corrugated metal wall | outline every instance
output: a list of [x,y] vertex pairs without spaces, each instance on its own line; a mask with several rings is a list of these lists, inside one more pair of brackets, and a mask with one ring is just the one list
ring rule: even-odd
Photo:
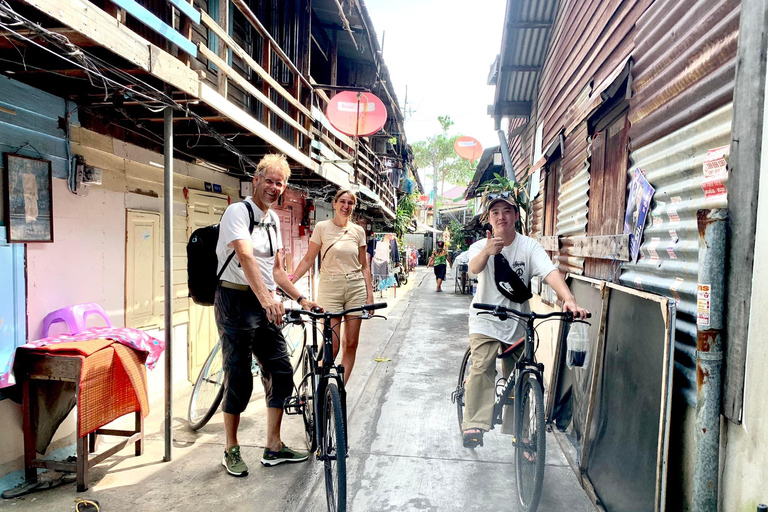
[[534,200],[532,204],[532,211],[530,229],[530,236],[534,238],[543,235],[544,225],[544,199],[546,195],[544,190],[545,184],[545,177],[543,172],[540,184],[540,191],[538,195]]
[[630,133],[631,149],[637,149],[674,131],[732,101],[738,36],[740,5],[739,0],[657,0],[637,22],[637,34],[635,39],[633,92],[629,119],[631,124]]
[[582,122],[599,99],[599,92],[610,83],[612,74],[621,67],[634,48],[635,24],[653,0],[569,0],[561,3],[546,63],[542,71],[539,96],[540,122],[544,122],[543,147],[547,146],[562,128],[568,134]]
[[630,175],[637,166],[646,170],[648,180],[657,190],[641,248],[644,257],[637,265],[625,264],[620,280],[624,284],[678,298],[676,369],[683,378],[676,381],[689,404],[695,405],[696,378],[695,373],[695,295],[698,272],[698,234],[695,217],[696,209],[725,207],[725,196],[706,200],[701,185],[703,178],[702,162],[709,149],[729,145],[740,7],[739,0],[656,0],[637,22],[633,72],[633,93],[630,103]]
[[709,150],[730,144],[731,123],[733,114],[731,103],[706,116],[630,154],[631,169],[639,168],[645,170],[647,179],[656,189],[640,250],[642,255],[637,264],[625,263],[620,280],[623,284],[677,299],[676,368],[685,379],[681,389],[689,404],[696,405],[695,351],[696,347],[696,294],[698,275],[698,231],[696,217],[697,209],[726,208],[726,194],[706,197],[702,185],[704,180],[703,163]]
[[590,170],[588,156],[587,126],[585,121],[571,134],[566,139],[564,155],[562,161],[562,172],[559,178],[559,195],[557,222],[557,235],[561,237],[561,246],[557,261],[560,271],[582,275],[584,271],[584,258],[572,255],[573,242],[568,237],[585,236],[587,231],[587,221],[590,178]]

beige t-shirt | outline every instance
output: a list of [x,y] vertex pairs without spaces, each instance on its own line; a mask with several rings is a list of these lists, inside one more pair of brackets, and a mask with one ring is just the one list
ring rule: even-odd
[[338,227],[330,219],[317,223],[311,237],[310,241],[320,245],[321,271],[328,274],[345,274],[360,271],[362,267],[359,258],[359,248],[366,246],[365,232],[361,226],[350,222],[343,228]]

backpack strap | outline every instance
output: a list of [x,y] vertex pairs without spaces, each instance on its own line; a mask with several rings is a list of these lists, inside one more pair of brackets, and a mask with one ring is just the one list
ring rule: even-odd
[[[252,208],[248,201],[242,201],[248,209],[250,222],[249,227],[249,234],[252,234],[255,224],[254,213]],[[218,272],[216,281],[218,282],[223,274],[224,270],[225,270],[235,255],[234,249],[231,254],[230,254],[219,272]],[[270,248],[271,246],[271,239],[270,241]]]

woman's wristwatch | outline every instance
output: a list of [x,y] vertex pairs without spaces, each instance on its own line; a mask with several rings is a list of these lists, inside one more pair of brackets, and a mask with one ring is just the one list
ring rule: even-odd
[[300,305],[303,300],[307,300],[305,299],[307,298],[302,295],[300,295],[296,300],[296,302]]

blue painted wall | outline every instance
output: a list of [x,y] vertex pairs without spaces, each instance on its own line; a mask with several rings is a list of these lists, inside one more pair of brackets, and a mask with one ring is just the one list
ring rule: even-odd
[[18,346],[26,343],[26,324],[25,245],[16,243],[12,244],[7,243],[6,238],[7,227],[0,226],[0,373],[7,373],[10,369],[10,357]]
[[[68,147],[64,131],[59,128],[59,117],[65,117],[67,105],[72,112],[76,106],[72,103],[68,103],[63,99],[0,75],[0,130],[0,152],[11,153],[18,151],[21,155],[51,160],[54,178],[66,178],[68,174]],[[76,113],[71,116],[71,123],[77,124],[77,117]]]
[[[60,98],[0,75],[0,153],[17,153],[21,155],[51,160],[54,178],[66,178],[68,174],[69,145],[64,130],[59,127],[59,118],[65,117],[67,110],[74,111],[75,105]],[[26,342],[27,335],[26,322],[25,244],[7,244],[7,229],[4,225],[5,207],[5,170],[0,175],[0,253],[0,372],[6,371],[10,355],[14,352],[16,347]],[[71,116],[71,124],[77,124],[77,113]],[[4,161],[0,157],[0,168]]]

